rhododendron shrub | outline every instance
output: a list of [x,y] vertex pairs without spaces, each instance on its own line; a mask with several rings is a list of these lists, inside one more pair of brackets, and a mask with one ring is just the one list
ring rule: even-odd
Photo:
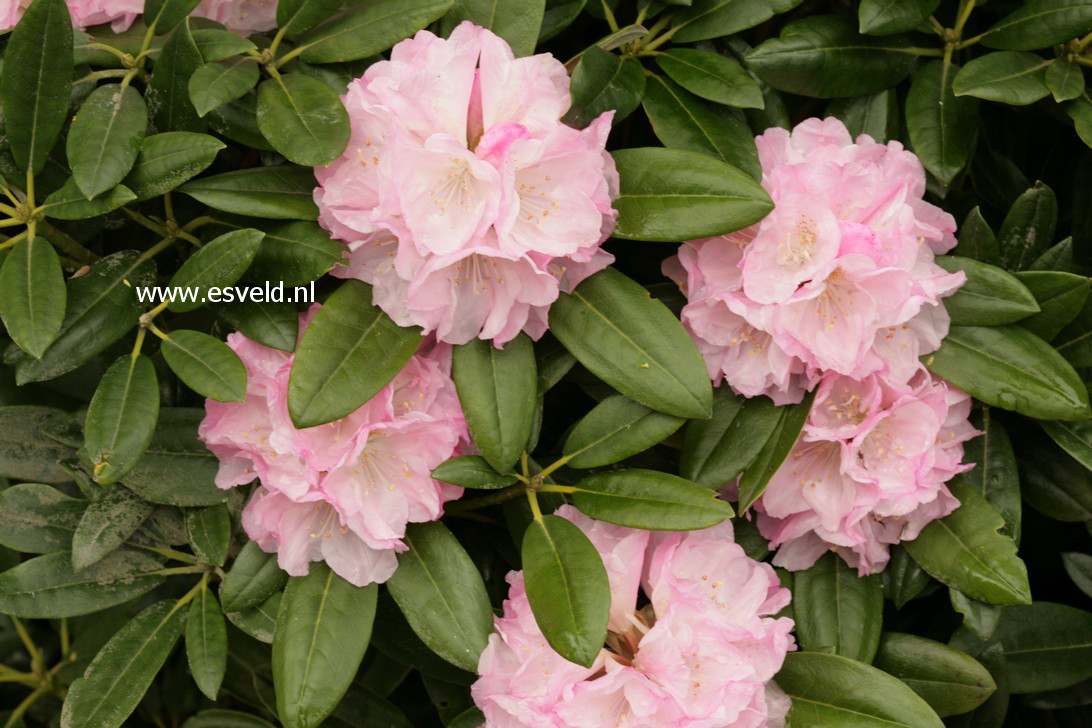
[[1092,110],[1084,73],[1092,63],[1092,20],[1085,2],[605,0],[19,0],[0,7],[0,723],[6,728],[286,726],[844,728],[848,723],[919,728],[1089,725],[1092,565],[1089,432]]

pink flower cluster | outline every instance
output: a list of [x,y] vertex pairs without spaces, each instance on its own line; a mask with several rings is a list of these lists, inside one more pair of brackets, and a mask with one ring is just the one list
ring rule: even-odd
[[615,215],[610,202],[617,193],[617,175],[611,158],[604,150],[613,112],[604,113],[584,131],[560,123],[570,101],[565,66],[548,54],[516,59],[504,39],[465,21],[445,40],[425,30],[393,47],[389,60],[372,64],[342,98],[351,119],[352,135],[345,154],[326,167],[315,168],[320,223],[350,247],[349,267],[335,269],[334,275],[358,278],[374,285],[374,301],[400,325],[419,325],[445,343],[462,344],[476,337],[502,344],[524,330],[536,340],[546,330],[549,305],[560,295],[614,259],[599,247],[613,228]]
[[[286,401],[292,355],[257,344],[238,332],[228,336],[228,344],[240,357],[248,370],[247,397],[241,404],[206,400],[206,416],[199,428],[200,437],[221,462],[215,483],[222,488],[244,485],[258,478],[261,483],[244,509],[242,521],[247,534],[267,552],[277,552],[279,565],[291,575],[305,575],[310,561],[325,560],[336,573],[357,586],[386,581],[397,567],[395,554],[407,549],[402,541],[407,523],[439,519],[444,503],[459,497],[463,489],[437,482],[430,477],[431,470],[460,450],[470,440],[450,374],[450,347],[440,344],[422,348],[387,386],[360,408],[340,420],[307,429],[296,429],[290,421]],[[301,319],[301,334],[319,307],[314,305]]]
[[[268,30],[276,27],[276,0],[203,0],[191,14],[196,17],[207,18],[222,23],[229,29],[245,35]],[[113,32],[124,32],[143,12],[144,0],[66,0],[74,27],[80,30],[109,23]],[[0,0],[0,30],[13,29],[29,5],[29,0]]]
[[[473,700],[484,711],[488,728],[584,728],[588,726],[626,726],[630,728],[761,728],[782,726],[791,702],[771,680],[794,645],[791,619],[772,617],[791,600],[770,566],[750,560],[734,541],[730,522],[702,531],[653,533],[609,525],[589,519],[568,505],[556,512],[579,526],[600,552],[610,578],[611,600],[607,644],[589,669],[565,660],[547,644],[531,612],[521,571],[508,574],[510,589],[502,617],[495,618],[495,631],[479,661],[479,678],[472,687]],[[648,597],[648,604],[638,609],[638,589]]]
[[820,388],[804,436],[757,506],[760,530],[781,548],[773,563],[796,569],[808,567],[830,547],[865,574],[882,568],[887,559],[887,545],[915,537],[925,524],[959,506],[943,484],[961,469],[962,443],[975,433],[966,421],[970,399],[927,374],[918,357],[937,350],[950,322],[940,299],[961,287],[965,275],[947,273],[933,259],[955,246],[953,217],[923,199],[926,176],[918,158],[896,142],[880,145],[864,134],[854,142],[840,120],[806,120],[790,132],[774,127],[756,139],[763,170],[763,185],[776,204],[775,210],[759,224],[725,236],[683,243],[677,257],[664,262],[664,270],[688,296],[681,318],[704,355],[711,377],[745,396],[767,395],[779,404],[799,402],[808,390]]

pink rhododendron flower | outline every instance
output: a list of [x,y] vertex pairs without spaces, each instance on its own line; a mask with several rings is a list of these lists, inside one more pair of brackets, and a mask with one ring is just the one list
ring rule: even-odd
[[545,331],[549,306],[560,294],[609,264],[614,258],[599,247],[613,229],[618,181],[612,159],[604,150],[613,112],[606,112],[581,131],[559,122],[569,105],[568,76],[563,65],[548,54],[515,59],[505,40],[466,21],[445,40],[425,30],[393,47],[389,60],[373,64],[343,95],[353,133],[343,157],[315,170],[320,224],[349,245],[348,266],[334,270],[335,276],[360,278],[374,286],[374,301],[400,325],[419,325],[445,343],[462,344],[476,337],[502,344],[524,331],[536,339]]
[[757,138],[765,188],[775,202],[775,210],[760,223],[730,235],[684,243],[676,257],[664,262],[664,270],[688,296],[681,318],[704,355],[711,378],[746,396],[768,395],[778,404],[799,402],[808,390],[819,388],[803,436],[755,506],[760,530],[778,551],[773,563],[795,570],[808,568],[827,550],[834,549],[863,575],[884,568],[890,545],[914,538],[929,521],[947,515],[959,505],[943,483],[971,465],[962,465],[963,442],[976,434],[967,420],[971,398],[929,375],[918,358],[938,349],[950,322],[941,300],[964,283],[963,273],[949,274],[933,261],[955,245],[952,217],[924,200],[925,174],[918,158],[895,141],[883,146],[864,134],[854,142],[840,120],[807,119],[791,132],[774,127]]
[[210,19],[223,24],[230,30],[243,35],[248,35],[273,29],[277,26],[276,17],[277,0],[201,0],[200,4],[192,11],[191,16]]
[[[277,552],[279,565],[291,575],[306,575],[310,561],[325,560],[338,575],[359,586],[387,580],[396,568],[395,554],[406,549],[402,541],[407,523],[433,521],[442,515],[443,503],[461,496],[462,489],[432,480],[430,471],[460,450],[470,440],[450,374],[450,347],[441,343],[423,347],[391,382],[363,406],[338,421],[301,430],[291,425],[286,402],[292,355],[257,344],[239,333],[232,333],[226,341],[247,366],[247,399],[239,404],[206,400],[206,415],[198,432],[208,448],[221,460],[216,482],[222,489],[247,484],[257,477],[261,484],[245,507],[242,521],[247,534],[267,552]],[[318,307],[301,316],[301,334]]]
[[[565,660],[549,646],[537,625],[526,596],[522,571],[508,574],[510,589],[502,617],[495,618],[495,631],[481,657],[472,693],[490,728],[584,728],[588,726],[757,728],[782,726],[791,703],[771,680],[794,645],[791,619],[773,617],[791,600],[770,566],[750,560],[734,541],[730,521],[703,531],[649,533],[594,521],[565,505],[556,512],[582,529],[602,556],[610,580],[611,606],[607,644],[588,669]],[[650,603],[638,609],[638,591],[643,591]]]
[[[135,19],[142,14],[144,5],[143,0],[67,0],[67,4],[72,20],[73,26],[80,30],[94,26],[109,23],[113,31],[120,32],[129,28]],[[14,28],[30,4],[30,0],[0,0],[0,30],[8,30]]]

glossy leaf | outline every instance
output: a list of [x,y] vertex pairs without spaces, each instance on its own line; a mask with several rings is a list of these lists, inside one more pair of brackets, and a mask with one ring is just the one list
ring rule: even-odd
[[828,553],[809,568],[795,573],[793,581],[793,599],[797,638],[802,650],[833,653],[865,663],[871,663],[878,646],[882,627],[883,597],[882,580],[878,574],[861,577],[836,554]]
[[709,420],[692,420],[687,426],[680,461],[680,474],[685,478],[709,487],[718,488],[732,481],[756,458],[780,424],[782,413],[767,397],[742,398],[733,393],[729,387],[721,386],[714,391],[713,414]]
[[195,555],[204,562],[219,566],[224,566],[230,544],[232,527],[230,512],[224,504],[208,507],[187,509],[185,513],[185,523],[188,541]]
[[487,462],[498,472],[508,472],[520,456],[528,442],[533,425],[537,382],[533,345],[527,335],[521,334],[505,344],[503,349],[497,349],[492,342],[475,339],[454,349],[452,364],[452,374],[466,421],[475,444]]
[[[906,102],[907,126],[913,148],[925,167],[945,185],[950,184],[967,163],[977,127],[978,103],[973,97],[955,97],[952,91],[952,81],[959,69],[957,65],[932,60],[915,73]],[[904,3],[887,3],[893,6],[900,6]]]
[[949,596],[952,608],[963,617],[962,627],[971,632],[980,639],[989,640],[994,632],[1005,607],[998,605],[989,604],[970,598],[955,589],[949,588]]
[[1045,71],[1049,63],[1035,54],[1005,51],[986,54],[970,61],[959,71],[953,82],[953,90],[956,97],[970,96],[1013,105],[1028,105],[1050,94],[1045,82]]
[[431,476],[437,480],[467,488],[492,490],[507,487],[518,482],[514,474],[501,474],[496,472],[483,457],[476,455],[467,455],[450,458],[432,471]]
[[559,516],[547,515],[531,523],[524,535],[522,546],[522,561],[527,595],[537,623],[551,647],[568,660],[584,666],[590,666],[604,645],[610,606],[610,591],[607,574],[598,551],[578,527]]
[[186,385],[203,396],[222,402],[244,401],[247,389],[247,372],[239,356],[219,339],[194,330],[176,330],[163,340],[161,350],[164,358],[171,369]]
[[175,312],[184,312],[201,307],[210,287],[224,287],[235,283],[248,268],[264,239],[264,233],[249,227],[224,234],[208,242],[187,259],[172,277],[168,285],[176,289],[196,289],[194,301],[183,301],[179,297],[169,303],[168,309]]
[[202,28],[192,32],[193,39],[205,62],[210,63],[224,60],[257,49],[253,42],[230,31],[213,28]]
[[299,344],[290,375],[287,398],[289,412],[296,427],[310,427],[335,420],[357,409],[384,387],[403,367],[419,346],[421,336],[418,330],[400,328],[384,313],[372,304],[370,287],[358,281],[349,280],[330,296],[312,321]]
[[234,302],[218,306],[216,312],[232,329],[240,331],[249,338],[265,346],[283,351],[292,352],[296,348],[299,326],[299,318],[295,305],[288,303],[260,303],[252,301]]
[[995,636],[1002,642],[1010,683],[1012,693],[1031,693],[1064,688],[1092,677],[1092,613],[1066,605],[1049,602],[1038,602],[1030,605],[1005,608]]
[[100,381],[88,409],[84,427],[83,451],[92,464],[94,480],[101,484],[115,483],[126,475],[141,457],[151,440],[159,414],[159,388],[154,366],[148,357],[123,355],[109,368]]
[[257,122],[262,133],[274,148],[290,160],[300,165],[323,165],[332,162],[344,151],[350,136],[349,116],[337,93],[322,81],[300,73],[290,73],[263,82],[258,90]]
[[220,599],[224,612],[238,612],[258,606],[284,586],[287,580],[287,574],[278,567],[276,555],[263,552],[257,544],[250,540],[243,548],[235,559],[222,584],[220,591]]
[[343,4],[345,0],[279,0],[277,6],[277,13],[276,17],[277,25],[287,38],[295,38],[339,10]]
[[652,299],[642,286],[610,268],[583,281],[570,295],[562,294],[551,310],[551,330],[573,355],[594,374],[631,399],[660,412],[680,417],[708,417],[711,411],[712,391],[704,363],[690,336],[670,311],[661,303]]
[[981,42],[988,47],[1009,50],[1035,50],[1064,42],[1092,31],[1092,5],[1086,0],[1031,0],[1007,15],[986,31]]
[[621,178],[621,191],[612,204],[619,212],[618,224],[613,233],[614,237],[635,240],[674,241],[719,235],[742,229],[764,217],[774,207],[768,196],[750,175],[717,159],[695,152],[679,149],[640,148],[615,151],[613,155]]
[[998,267],[969,258],[957,256],[939,256],[934,261],[949,272],[963,271],[966,276],[966,283],[954,293],[943,300],[944,306],[950,315],[953,324],[967,326],[992,326],[1019,321],[1039,312],[1039,306],[1032,292],[1017,278]]
[[157,36],[167,33],[184,20],[198,4],[198,0],[145,0],[144,11],[144,20],[153,26]]
[[926,23],[930,17],[940,4],[939,0],[862,0],[858,12],[860,33],[876,35],[886,35],[911,31]]
[[1036,510],[1055,520],[1070,522],[1084,522],[1092,520],[1092,471],[1065,452],[1060,451],[1050,440],[1036,433],[1025,431],[1024,436],[1018,443],[1021,459],[1021,493],[1025,501]]
[[1060,57],[1046,70],[1045,81],[1053,96],[1055,101],[1059,103],[1079,98],[1085,89],[1085,81],[1082,68],[1079,64],[1064,57]]
[[1089,280],[1087,276],[1055,271],[1021,271],[1015,275],[1031,292],[1036,299],[1041,311],[1021,321],[1020,325],[1034,333],[1045,341],[1051,341],[1079,314],[1088,298],[1089,292]]
[[149,135],[143,139],[140,152],[133,167],[123,181],[139,200],[149,199],[174,189],[211,165],[220,150],[224,149],[224,143],[212,136],[181,131]]
[[1025,268],[1050,246],[1053,239],[1058,211],[1056,198],[1052,190],[1041,182],[1037,182],[1034,187],[1024,192],[1014,203],[1003,221],[998,236],[998,242],[1003,266],[1010,270],[1019,271]]
[[931,581],[931,577],[915,562],[902,545],[896,545],[890,549],[890,561],[882,574],[884,582],[885,597],[891,600],[898,609],[902,609],[905,605],[922,594]]
[[900,679],[926,701],[940,717],[964,713],[982,705],[996,689],[996,683],[986,668],[968,655],[941,643],[914,635],[887,631],[883,636],[875,660],[875,666]]
[[538,40],[546,3],[545,0],[455,0],[451,9],[444,17],[441,23],[444,36],[448,35],[453,28],[463,21],[470,21],[479,26],[490,30],[508,43],[517,57],[532,55]]
[[656,62],[669,77],[689,92],[710,101],[739,108],[764,108],[764,101],[760,87],[735,60],[717,53],[689,48],[669,48],[656,57]]
[[219,462],[198,437],[198,425],[205,415],[204,408],[161,407],[158,421],[150,443],[141,458],[124,478],[125,485],[149,502],[186,507],[207,506],[224,502],[228,493],[216,487],[214,480]]
[[646,76],[640,62],[632,58],[625,58],[603,50],[597,46],[592,46],[583,52],[571,78],[570,90],[572,102],[564,118],[565,122],[578,128],[584,128],[604,112],[614,109],[613,124],[617,124],[639,106],[644,95],[646,86]]
[[654,411],[621,395],[614,395],[605,399],[575,425],[565,441],[562,450],[569,466],[576,468],[589,468],[612,464],[644,451],[665,439],[673,433],[684,423],[683,419]]
[[1092,471],[1092,421],[1084,420],[1071,422],[1041,422],[1042,427],[1058,445],[1088,469]]
[[188,88],[190,99],[199,116],[203,117],[211,111],[248,93],[259,81],[259,68],[257,62],[247,57],[236,57],[226,60],[202,65],[189,77]]
[[956,481],[975,489],[1003,516],[1004,525],[999,531],[1019,544],[1021,532],[1021,511],[1020,482],[1015,454],[1008,434],[990,407],[983,407],[980,413],[972,415],[971,422],[982,434],[964,444],[964,461],[976,463],[974,468],[956,476]]
[[355,60],[372,56],[389,48],[399,41],[414,34],[442,16],[452,7],[452,0],[379,0],[360,7],[355,7],[324,22],[304,35],[298,45],[303,60],[312,63],[331,63]]
[[88,505],[73,535],[71,550],[72,554],[71,565],[77,573],[98,562],[121,546],[139,527],[154,509],[153,505],[142,500],[126,488],[116,485],[103,490]]
[[673,37],[676,42],[684,43],[727,36],[758,25],[779,13],[784,13],[799,5],[803,0],[694,0],[674,17],[672,26],[677,29]]
[[276,616],[283,593],[278,590],[258,605],[242,611],[225,613],[226,618],[235,626],[253,638],[267,644],[272,644],[275,630]]
[[0,270],[0,315],[11,339],[26,352],[36,358],[40,358],[59,333],[65,316],[67,292],[59,258],[48,240],[42,237],[18,241],[3,260]]
[[842,120],[850,134],[855,138],[861,134],[868,134],[878,141],[888,141],[899,136],[901,125],[898,94],[892,88],[865,96],[835,99],[830,102],[826,113]]
[[388,589],[416,633],[428,647],[449,662],[469,671],[476,671],[480,654],[485,648],[493,627],[493,614],[482,577],[474,563],[458,541],[445,526],[439,523],[411,524],[403,540],[409,550],[398,555],[398,569],[387,583]]
[[786,460],[799,439],[811,409],[814,394],[808,394],[801,403],[780,408],[782,413],[779,423],[755,458],[745,469],[739,481],[739,495],[738,508],[740,512],[744,512],[762,495],[770,480]]
[[87,506],[87,501],[71,497],[51,486],[37,483],[25,483],[11,486],[0,491],[0,544],[13,550],[28,553],[47,553],[68,550],[71,545],[72,536]]
[[62,187],[49,195],[42,206],[42,210],[48,217],[63,220],[80,220],[103,215],[137,199],[137,195],[131,190],[123,185],[119,185],[99,195],[91,200],[86,199],[71,177]]
[[66,141],[67,156],[76,184],[88,200],[108,191],[120,183],[130,171],[140,151],[147,125],[147,108],[143,98],[132,86],[124,87],[120,83],[97,87],[84,102],[74,119]]
[[1062,560],[1066,572],[1079,589],[1092,598],[1092,555],[1074,552],[1062,553]]
[[952,483],[948,486],[961,504],[953,513],[926,526],[915,540],[904,542],[906,550],[931,576],[973,598],[992,604],[1028,604],[1031,600],[1026,566],[1018,556],[1012,539],[997,532],[1005,524],[995,509],[975,490],[960,483]]
[[312,169],[285,165],[278,167],[259,167],[234,171],[190,181],[178,189],[217,210],[260,218],[314,220],[317,215],[317,208],[312,198],[314,179]]
[[690,530],[707,528],[722,522],[734,514],[730,504],[717,498],[717,493],[671,474],[650,470],[631,469],[598,473],[583,478],[577,485],[572,497],[574,505],[584,513],[598,520],[632,528],[651,530]]
[[190,605],[186,621],[185,642],[187,661],[194,680],[200,691],[211,700],[215,701],[227,667],[228,638],[225,621],[219,604],[211,590],[203,585],[197,592]]
[[195,109],[189,95],[188,82],[193,73],[204,64],[205,60],[197,46],[187,20],[176,26],[156,60],[146,93],[147,101],[152,113],[152,119],[157,130],[163,132],[184,131],[189,132],[203,132],[206,125]]
[[327,718],[344,695],[359,667],[369,642],[375,613],[376,585],[356,588],[335,573],[322,561],[311,563],[307,576],[290,578],[279,608],[273,645],[273,672],[278,715],[286,728],[314,728]]
[[952,255],[972,258],[981,262],[997,266],[1001,264],[1000,252],[996,237],[992,229],[982,216],[980,209],[976,206],[967,216],[959,227],[960,232],[958,245],[951,251]]
[[317,279],[338,265],[344,264],[342,256],[346,246],[341,242],[331,239],[330,235],[315,222],[292,221],[277,223],[267,223],[259,225],[265,236],[248,272],[248,279],[255,281],[280,281],[286,286],[299,286]]

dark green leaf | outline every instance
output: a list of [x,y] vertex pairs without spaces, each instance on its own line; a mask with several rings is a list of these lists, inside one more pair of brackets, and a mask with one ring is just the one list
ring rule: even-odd
[[867,95],[880,91],[899,82],[913,70],[916,58],[907,39],[901,36],[878,38],[858,35],[852,19],[842,16],[812,16],[788,24],[783,29],[780,37],[768,40],[746,55],[746,63],[764,81],[776,89],[809,96],[824,98]]
[[1082,553],[1071,552],[1062,554],[1062,559],[1065,570],[1078,588],[1087,595],[1092,597],[1092,556]]
[[976,206],[967,216],[960,228],[959,241],[956,247],[951,251],[954,255],[967,257],[993,265],[1001,265],[1000,252],[995,234],[981,214],[980,209]]
[[178,25],[165,44],[156,62],[146,92],[147,100],[155,127],[162,132],[182,131],[195,132],[204,131],[206,125],[195,109],[189,97],[188,85],[190,77],[205,62],[191,34],[188,20]]
[[969,258],[957,256],[938,256],[934,262],[949,272],[963,271],[967,278],[966,283],[952,295],[945,298],[943,302],[954,324],[972,326],[991,326],[1015,322],[1039,312],[1039,307],[1034,295],[1020,280],[998,267]]
[[543,20],[540,32],[539,43],[549,40],[557,35],[574,21],[585,7],[587,0],[546,0]]
[[890,551],[890,562],[883,572],[885,595],[900,609],[912,600],[919,596],[931,581],[931,577],[918,565],[901,544],[892,547]]
[[491,341],[476,339],[453,349],[452,375],[471,435],[482,456],[498,472],[508,472],[520,456],[528,442],[534,422],[537,386],[536,365],[532,341],[523,333],[497,349]]
[[164,577],[150,573],[159,567],[159,561],[147,553],[123,549],[114,552],[95,564],[77,573],[73,570],[69,552],[58,552],[36,557],[0,574],[0,613],[25,618],[54,618],[69,617],[92,613],[132,600],[148,592],[162,581]]
[[78,435],[68,444],[64,444],[45,434],[56,426],[69,427],[75,424],[74,418],[69,414],[54,408],[32,405],[9,405],[0,407],[0,476],[20,481],[55,483],[67,482],[73,479],[67,470],[58,463],[74,455],[74,448],[79,445]]
[[1051,341],[1079,314],[1088,298],[1089,290],[1089,278],[1082,275],[1053,271],[1024,271],[1016,273],[1016,277],[1031,291],[1038,303],[1040,312],[1021,321],[1020,325],[1034,333],[1045,341]]
[[905,549],[932,577],[970,597],[992,604],[1028,604],[1031,600],[1026,567],[1016,553],[1016,547],[1012,539],[997,532],[1005,523],[995,509],[974,488],[955,482],[948,485],[961,504],[953,513],[926,526],[915,540],[904,542]]
[[669,79],[654,75],[649,78],[642,104],[657,136],[665,146],[709,154],[742,170],[757,178],[761,173],[753,136],[739,112],[707,102],[682,88]]
[[764,101],[761,88],[735,60],[720,54],[707,51],[687,48],[669,48],[656,57],[657,64],[674,81],[688,91],[707,100],[739,108],[764,108]]
[[225,501],[228,493],[216,487],[214,480],[219,462],[198,437],[198,425],[205,415],[204,409],[174,408],[160,408],[159,420],[145,453],[124,479],[125,485],[146,500],[155,503],[188,507],[213,505]]
[[963,616],[963,628],[973,633],[980,639],[989,640],[994,632],[1005,607],[998,605],[989,604],[970,598],[955,589],[949,588],[949,595],[952,608]]
[[1053,64],[1046,70],[1045,81],[1047,86],[1050,90],[1056,102],[1070,101],[1081,96],[1085,88],[1085,81],[1082,66],[1064,56],[1057,58]]
[[514,484],[518,481],[514,474],[506,475],[497,473],[482,456],[475,455],[453,457],[432,470],[431,477],[437,480],[467,488],[480,489],[500,489]]
[[292,73],[263,81],[258,90],[257,122],[262,133],[275,149],[292,161],[304,165],[323,165],[332,162],[344,151],[349,140],[350,130],[348,114],[336,91],[321,81],[301,73]]
[[213,28],[202,28],[192,32],[193,39],[200,51],[205,62],[210,63],[224,60],[256,49],[255,44],[234,32]]
[[[853,139],[862,134],[867,134],[877,141],[884,142],[900,137],[901,131],[898,95],[894,89],[888,89],[871,95],[831,100],[827,108],[827,114],[835,116],[844,122]],[[961,228],[961,240],[964,233]]]
[[624,239],[668,241],[714,236],[742,229],[761,219],[774,208],[769,197],[749,174],[707,155],[679,149],[641,148],[620,150],[613,153],[621,179],[620,195],[613,202],[619,212],[618,225],[612,235]]
[[1049,248],[1031,263],[1027,270],[1036,271],[1053,271],[1070,272],[1073,265],[1073,244],[1072,237],[1068,237]]
[[577,485],[572,497],[574,505],[586,514],[596,519],[622,526],[650,530],[690,530],[707,528],[722,522],[734,514],[730,504],[718,499],[715,492],[671,474],[650,470],[631,469],[599,473],[585,477]]
[[204,64],[191,75],[188,84],[189,97],[198,115],[203,117],[212,110],[217,108],[246,94],[256,85],[259,79],[259,70],[257,62],[247,57],[235,57],[224,61]]
[[1009,607],[1005,609],[995,634],[1003,646],[1012,692],[1024,694],[1064,688],[1092,677],[1092,613],[1066,605],[1047,602],[1038,602],[1025,606]]
[[449,662],[469,671],[476,671],[480,654],[485,648],[492,630],[493,613],[482,577],[473,561],[450,531],[440,523],[410,524],[403,539],[409,550],[398,555],[398,569],[387,583],[390,592],[415,632],[428,647]]
[[200,691],[211,700],[215,701],[226,670],[228,645],[225,620],[215,596],[206,586],[202,585],[191,603],[186,621],[185,642],[187,659],[192,676]]
[[693,420],[687,426],[680,461],[680,474],[685,478],[712,488],[719,488],[735,479],[756,457],[779,425],[783,413],[766,397],[743,398],[736,395],[725,385],[714,390],[713,413],[709,420]]
[[265,151],[273,151],[272,147],[258,129],[256,117],[257,101],[257,92],[253,91],[236,100],[210,112],[208,116],[208,123],[214,130],[228,138],[250,147]]
[[683,425],[684,419],[654,411],[621,395],[614,395],[605,399],[575,425],[563,444],[563,453],[570,467],[579,468],[599,467],[620,461],[644,451],[665,439]]
[[1021,511],[1020,482],[1015,455],[1009,436],[989,407],[983,407],[980,413],[972,415],[972,423],[982,434],[964,444],[964,462],[976,464],[973,470],[956,475],[956,481],[975,489],[1002,515],[1004,522],[1001,533],[1012,538],[1018,545],[1021,533]]
[[142,500],[120,484],[103,489],[87,507],[73,535],[71,550],[71,563],[73,570],[78,572],[98,562],[118,549],[139,527],[154,509],[153,505]]
[[1050,63],[1035,54],[1005,51],[986,54],[967,63],[956,76],[953,82],[953,90],[956,97],[969,96],[1015,105],[1028,105],[1050,94],[1045,82],[1045,70]]
[[283,592],[277,591],[257,606],[238,612],[232,612],[224,614],[236,627],[255,639],[268,644],[272,644],[275,630],[276,615]]
[[115,483],[126,475],[141,457],[151,440],[159,414],[159,388],[154,366],[148,357],[123,355],[109,368],[100,381],[88,409],[84,427],[83,452],[93,465],[93,476],[96,482],[102,484]]
[[1019,196],[1005,217],[998,235],[998,242],[1003,266],[1014,271],[1023,270],[1044,251],[1049,248],[1053,240],[1058,212],[1057,201],[1052,190],[1040,181],[1036,185]]
[[185,524],[189,543],[195,555],[204,562],[219,566],[224,566],[231,539],[231,517],[226,506],[222,505],[187,509],[185,513]]
[[639,106],[646,87],[646,75],[639,61],[607,52],[594,45],[583,52],[572,76],[570,88],[572,103],[564,119],[567,124],[583,129],[605,111],[614,110],[613,124],[617,124]]
[[64,220],[80,220],[103,215],[137,199],[137,195],[129,188],[120,184],[89,201],[79,189],[74,178],[70,178],[62,187],[49,195],[42,206],[42,210],[48,217]]
[[1021,493],[1025,501],[1038,511],[1056,520],[1072,522],[1092,521],[1092,472],[1080,462],[1057,448],[1050,440],[1028,431],[1017,443],[1021,451]]
[[261,218],[313,220],[317,217],[317,208],[311,197],[315,183],[312,169],[285,165],[277,167],[260,167],[233,171],[192,181],[182,186],[181,191],[218,210]]
[[712,391],[703,359],[678,319],[661,303],[652,299],[643,287],[620,273],[609,268],[583,281],[570,295],[561,295],[550,311],[552,332],[580,362],[598,377],[631,399],[661,412],[679,417],[708,417],[711,411]]
[[967,712],[982,704],[996,689],[996,684],[987,669],[967,654],[940,643],[914,635],[895,632],[885,632],[875,659],[875,666],[900,679],[926,701],[940,717],[944,717]]
[[402,369],[419,345],[421,336],[418,330],[399,327],[371,301],[371,287],[356,280],[348,280],[330,297],[311,322],[299,344],[292,367],[287,395],[288,409],[295,426],[303,428],[330,422],[356,410],[380,390]]
[[290,578],[279,607],[273,649],[273,672],[278,714],[286,728],[315,728],[330,714],[344,695],[359,667],[370,639],[375,611],[377,588],[375,584],[362,588],[354,586],[337,575],[323,562],[315,562],[309,565],[308,576]]
[[1092,471],[1092,421],[1088,420],[1070,422],[1041,422],[1044,429],[1056,443],[1088,469]]
[[130,171],[140,151],[147,125],[147,108],[143,98],[133,87],[111,84],[96,88],[84,102],[73,120],[66,144],[67,156],[76,184],[89,201],[118,185]]
[[180,131],[160,133],[145,137],[135,164],[124,181],[140,200],[150,199],[176,188],[211,165],[219,151],[225,147],[222,141],[208,135]]
[[222,584],[220,591],[220,598],[224,612],[238,612],[258,606],[284,586],[287,580],[287,574],[278,567],[276,554],[267,554],[255,543],[249,540],[235,559]]
[[283,223],[261,224],[260,227],[266,234],[249,270],[248,278],[255,281],[281,281],[287,286],[300,286],[315,280],[343,262],[342,254],[346,249],[343,243],[331,239],[330,235],[314,222],[293,221]]
[[298,45],[303,60],[312,63],[328,63],[350,61],[376,55],[427,26],[445,14],[452,6],[453,0],[379,0],[360,7],[355,7],[326,21],[303,36]]
[[987,47],[1008,50],[1035,50],[1064,42],[1092,31],[1092,4],[1085,0],[1030,0],[1021,7],[1001,19],[984,34],[982,41]]
[[801,652],[787,654],[784,665],[776,677],[777,684],[792,698],[792,707],[788,719],[790,725],[812,728],[943,728],[943,724],[926,702],[896,678],[860,662],[836,655],[816,652]]
[[1065,359],[1041,339],[1020,326],[1009,325],[996,327],[975,327],[953,326],[938,352],[926,358],[926,366],[933,372],[985,403],[1040,419],[1081,420],[1089,415],[1088,396],[1083,383]]
[[906,32],[914,30],[926,22],[940,4],[939,0],[862,0],[859,7],[858,15],[860,32],[875,35],[885,35]]
[[250,265],[263,241],[264,233],[253,229],[245,228],[224,234],[207,243],[190,256],[172,277],[168,285],[177,289],[196,289],[196,300],[190,301],[174,300],[169,303],[168,309],[175,312],[183,312],[198,308],[203,304],[208,288],[229,286],[237,281]]
[[0,492],[0,545],[23,553],[48,553],[68,550],[71,545],[72,536],[87,506],[87,501],[70,497],[50,486],[36,483],[25,483],[8,487]]
[[190,14],[199,3],[199,0],[146,0],[143,14],[145,22],[153,23],[156,35],[163,35],[171,30]]
[[808,569],[796,572],[793,581],[793,599],[797,638],[802,650],[834,653],[866,663],[871,663],[878,646],[882,627],[883,589],[881,577],[877,574],[861,577],[834,553],[827,553]]
[[522,560],[527,596],[538,625],[551,647],[568,660],[589,667],[604,646],[610,607],[610,590],[606,570],[595,547],[577,526],[559,516],[547,515],[531,523],[523,537]]
[[238,711],[219,709],[209,709],[201,711],[187,719],[181,728],[274,728],[273,724],[255,715]]
[[1092,366],[1092,299],[1086,301],[1085,306],[1075,319],[1060,332],[1053,344],[1056,349],[1074,367]]
[[780,408],[782,416],[778,425],[752,462],[746,467],[739,481],[739,495],[738,508],[741,513],[747,510],[762,494],[773,476],[786,460],[799,439],[810,412],[815,392],[807,395],[801,403]]
[[67,293],[59,258],[48,240],[37,236],[32,239],[24,239],[14,245],[3,260],[0,270],[0,315],[11,339],[21,348],[33,357],[40,358],[58,334],[64,321]]
[[245,302],[234,301],[228,304],[223,304],[217,308],[217,312],[228,324],[232,329],[240,331],[249,338],[265,346],[283,351],[292,352],[296,348],[299,325],[298,314],[295,306],[291,303]]
[[673,37],[676,42],[685,43],[727,36],[758,25],[779,13],[785,13],[800,4],[803,0],[694,0],[688,8],[683,8],[673,19],[673,27],[678,28]]
[[241,402],[245,399],[247,388],[247,372],[239,356],[219,339],[194,330],[176,330],[163,340],[161,350],[164,358],[174,373],[193,390],[206,397],[222,402],[235,401]]
[[95,726],[99,728],[120,728],[135,709],[168,657],[183,629],[186,613],[181,604],[162,600],[143,610],[110,639],[91,662],[83,676],[75,681],[68,690],[61,713],[61,725],[65,728],[80,726]]
[[455,0],[451,10],[445,15],[441,24],[442,32],[446,37],[460,22],[468,20],[479,26],[492,31],[508,43],[517,57],[531,55],[534,51],[539,35],[545,8],[545,0]]
[[912,146],[925,167],[945,185],[950,184],[967,162],[977,127],[977,99],[957,97],[952,93],[952,79],[959,70],[957,65],[933,61],[920,68],[914,76],[906,102],[906,119]]
[[277,6],[277,25],[287,38],[293,39],[338,11],[343,4],[344,0],[279,0]]
[[4,56],[3,74],[0,78],[0,101],[3,107],[5,127],[12,154],[19,168],[37,175],[41,173],[67,119],[72,88],[73,46],[73,29],[69,10],[64,0],[37,0],[31,2],[10,36]]

